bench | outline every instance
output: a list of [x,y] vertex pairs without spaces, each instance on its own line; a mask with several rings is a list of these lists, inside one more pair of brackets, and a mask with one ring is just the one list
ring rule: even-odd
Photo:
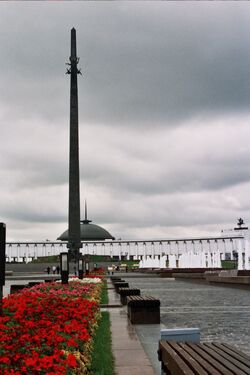
[[128,316],[132,324],[160,324],[160,300],[154,298],[150,296],[128,296],[127,299],[128,312]]
[[135,295],[139,296],[140,294],[140,289],[132,288],[119,288],[118,292],[120,295],[120,300],[123,306],[127,304],[127,296],[135,296]]
[[114,279],[116,280],[112,280],[113,285],[118,282],[125,282],[125,280],[121,279]]
[[233,347],[227,344],[214,342],[210,343],[197,343],[185,342],[163,341],[159,341],[158,359],[161,361],[163,375],[250,375],[250,357]]
[[116,276],[111,276],[110,279],[112,282],[121,281],[122,279],[120,277]]
[[117,282],[124,282],[126,281],[120,278],[118,279],[116,279],[112,280],[112,283],[115,284]]
[[129,284],[127,282],[123,281],[121,282],[115,282],[114,285],[115,290],[118,294],[119,288],[126,288],[124,287],[128,288],[129,286]]

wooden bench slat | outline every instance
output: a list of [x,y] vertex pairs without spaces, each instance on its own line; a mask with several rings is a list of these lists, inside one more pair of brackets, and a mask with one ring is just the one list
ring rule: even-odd
[[233,347],[229,344],[225,343],[222,343],[221,345],[226,348],[230,350],[230,351],[234,353],[233,355],[237,354],[238,355],[243,359],[241,360],[248,363],[246,364],[250,366],[250,357],[245,353],[241,351],[240,350]]
[[155,306],[160,306],[160,300],[150,296],[149,296],[131,295],[129,296],[128,297],[128,303],[131,302],[138,302],[138,306],[141,305],[145,304],[149,306],[151,305],[152,306],[157,305]]
[[159,345],[163,362],[167,363],[167,365],[170,371],[177,375],[196,375],[186,364],[171,347],[168,342],[162,341],[160,341]]
[[[144,300],[153,301],[157,300],[157,299],[151,296],[131,296],[131,298],[130,296],[131,300],[140,300],[138,301]],[[126,289],[130,290],[132,290],[134,289],[128,288]],[[124,287],[123,289],[125,289]]]
[[198,343],[165,341],[161,340],[159,343],[159,360],[162,361],[162,367],[167,374],[178,375],[190,374],[201,375],[250,375],[250,357],[227,344],[214,342],[210,343]]
[[178,344],[180,343],[172,342],[170,340],[169,344],[178,354],[192,370],[197,375],[209,375],[207,371],[204,370],[204,369],[188,351],[185,351],[185,348]]
[[230,356],[231,360],[232,361],[236,361],[236,363],[239,363],[240,368],[244,371],[249,375],[250,375],[250,357],[246,358],[248,357],[246,355],[242,356],[241,353],[244,354],[241,352],[237,352],[234,350],[229,349],[225,344],[217,343],[218,342],[213,342],[213,345],[217,347],[223,351],[225,353],[226,353]]
[[216,351],[211,348],[209,344],[204,343],[202,347],[204,351],[206,351],[208,354],[219,362],[228,370],[235,375],[247,375],[245,374],[230,362],[228,361],[223,357]]
[[221,372],[218,371],[210,364],[199,355],[191,348],[188,345],[188,343],[180,343],[181,347],[185,349],[202,367],[206,369],[209,375],[221,375]]
[[250,375],[250,370],[249,366],[248,368],[243,364],[240,362],[235,358],[229,355],[224,351],[219,348],[213,343],[204,343],[204,346],[207,347],[212,350],[225,359],[225,366],[227,366],[230,370],[235,371],[236,374],[239,375]]
[[213,357],[211,357],[211,355],[206,352],[202,346],[203,345],[190,343],[188,345],[203,358],[207,361],[219,371],[220,371],[222,375],[235,375],[234,373],[230,371],[226,368],[218,361]]

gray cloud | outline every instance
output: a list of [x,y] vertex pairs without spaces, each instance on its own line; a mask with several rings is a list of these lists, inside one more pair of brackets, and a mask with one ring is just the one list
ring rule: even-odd
[[[84,121],[121,125],[168,126],[185,119],[201,114],[247,111],[250,97],[248,71],[250,56],[248,47],[249,19],[247,10],[249,5],[216,4],[212,7],[208,4],[162,4],[132,4],[114,5],[62,4],[60,13],[56,4],[46,5],[37,5],[33,3],[20,5],[22,12],[18,17],[12,5],[2,4],[2,26],[5,31],[2,41],[2,49],[5,53],[2,69],[10,72],[3,81],[5,89],[3,98],[9,105],[12,99],[28,117],[32,113],[39,114],[43,117],[58,118],[67,114],[67,78],[62,79],[65,70],[64,65],[68,58],[69,52],[69,25],[75,24],[78,32],[78,50],[84,75],[80,85],[80,103]],[[6,27],[15,16],[15,28]]]
[[[218,126],[221,120],[217,119],[203,120],[201,133],[199,124],[187,125],[174,131],[155,130],[140,135],[140,130],[132,132],[120,139],[114,130],[109,133],[106,127],[102,132],[100,128],[88,132],[89,144],[85,153],[88,159],[83,159],[82,166],[82,177],[91,181],[93,185],[107,186],[114,191],[141,194],[159,194],[179,192],[188,192],[212,190],[219,190],[249,181],[250,175],[248,165],[250,155],[247,143],[248,132],[247,127],[247,120],[240,126],[235,127],[233,121],[223,120],[223,125]],[[99,140],[95,139],[95,133],[99,133]],[[93,143],[97,153],[91,151]],[[212,124],[214,120],[217,124],[217,128]],[[112,137],[117,140],[115,145]],[[211,133],[211,126],[215,128]],[[107,138],[102,138],[106,134]]]

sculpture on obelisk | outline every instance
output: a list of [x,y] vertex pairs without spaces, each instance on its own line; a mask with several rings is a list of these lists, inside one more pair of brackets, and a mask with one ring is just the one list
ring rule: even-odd
[[68,242],[67,246],[69,249],[69,253],[77,259],[79,255],[79,249],[82,247],[80,233],[80,190],[79,167],[79,142],[78,119],[78,95],[77,76],[80,72],[77,67],[79,60],[77,56],[76,41],[76,31],[73,27],[71,30],[71,52],[69,67],[66,74],[70,74],[70,141],[69,164],[69,195],[68,228]]

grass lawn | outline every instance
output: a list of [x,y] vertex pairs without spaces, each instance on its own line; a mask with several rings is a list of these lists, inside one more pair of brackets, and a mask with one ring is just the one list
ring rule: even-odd
[[107,281],[108,280],[104,279],[104,286],[102,290],[101,300],[101,304],[108,304],[108,296],[107,285]]
[[114,361],[112,351],[112,347],[110,327],[110,320],[108,312],[102,312],[102,317],[94,339],[94,347],[92,359],[92,363],[90,371],[91,375],[114,375]]

